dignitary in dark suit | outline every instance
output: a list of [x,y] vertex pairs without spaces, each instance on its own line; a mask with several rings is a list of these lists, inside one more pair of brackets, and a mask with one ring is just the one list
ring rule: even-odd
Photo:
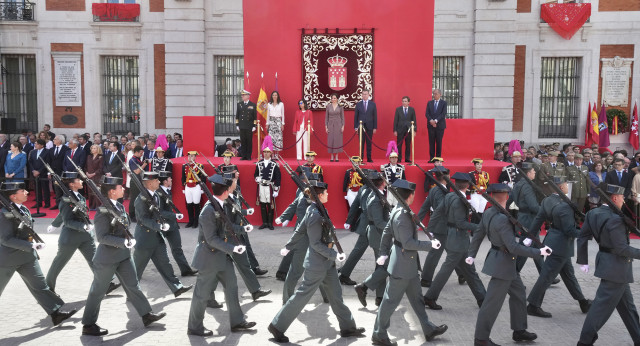
[[179,158],[185,156],[186,151],[185,153],[183,146],[183,140],[181,139],[176,139],[175,144],[172,149],[171,146],[169,150],[170,154],[169,153],[168,158]]
[[613,170],[607,172],[605,179],[605,183],[622,187],[626,190],[624,194],[626,200],[628,198],[631,192],[631,185],[633,178],[632,174],[624,170],[624,159],[615,159],[613,163]]
[[361,145],[360,152],[364,152],[364,144],[366,143],[367,162],[373,162],[371,155],[372,139],[377,130],[377,110],[376,105],[373,101],[369,100],[370,94],[369,90],[362,90],[362,100],[356,104],[354,116],[354,128],[357,132],[361,121],[362,122],[363,128],[363,141]]
[[84,134],[78,137],[78,144],[79,142],[78,148],[84,150],[84,151],[86,155],[87,156],[91,155],[91,149],[92,143],[89,139],[89,135],[88,134]]
[[[124,162],[125,158],[123,154],[119,152],[118,148],[119,144],[116,142],[109,142],[109,150],[104,156],[104,160],[103,169],[106,177],[114,177],[123,178],[123,168],[120,161]],[[120,160],[117,160],[119,156]]]
[[[53,140],[54,145],[50,150],[51,155],[50,164],[54,172],[58,175],[62,174],[66,159],[67,153],[69,149],[65,144],[64,146],[65,139],[64,135],[57,135]],[[54,185],[54,190],[56,197],[56,205],[55,205],[49,209],[58,209],[58,199],[62,196],[62,192],[59,188]]]
[[[481,346],[495,345],[490,339],[491,330],[503,305],[506,294],[510,296],[509,304],[511,320],[511,327],[514,331],[511,338],[516,341],[531,341],[536,339],[538,335],[527,331],[526,290],[519,274],[516,269],[516,256],[539,258],[546,254],[550,247],[545,246],[541,249],[532,248],[521,244],[517,241],[516,236],[519,232],[504,214],[500,213],[497,208],[493,207],[484,212],[479,229],[474,234],[466,263],[472,265],[485,235],[489,238],[491,246],[483,267],[482,272],[492,277],[485,298],[478,314],[475,333],[474,346]],[[495,200],[505,209],[510,190],[507,184],[499,183],[491,184],[487,192],[492,194]]]
[[63,164],[63,171],[70,172],[75,172],[76,170],[74,166],[66,157],[69,157],[77,166],[82,168],[85,167],[86,161],[86,155],[85,151],[79,148],[79,142],[75,139],[71,139],[68,144],[69,150],[67,150]]
[[398,155],[399,162],[401,162],[403,142],[405,145],[405,162],[411,162],[411,126],[413,123],[415,131],[417,125],[415,109],[409,105],[410,103],[410,99],[407,95],[402,98],[402,105],[403,106],[396,108],[394,119],[394,135],[397,139]]
[[104,336],[109,332],[96,324],[98,318],[101,302],[108,290],[114,274],[120,279],[128,299],[142,319],[144,327],[164,317],[167,313],[154,314],[146,296],[141,292],[130,249],[135,246],[136,240],[128,237],[129,218],[122,204],[116,201],[124,196],[124,190],[122,183],[122,178],[112,177],[104,177],[101,187],[103,195],[108,198],[116,210],[121,213],[124,224],[117,222],[112,222],[114,218],[107,210],[105,206],[101,206],[95,216],[94,222],[96,235],[99,245],[93,258],[94,270],[94,279],[87,300],[82,320],[83,328],[82,335]]
[[[430,241],[422,241],[418,240],[416,225],[407,211],[402,207],[398,206],[393,209],[389,222],[385,228],[382,237],[380,247],[380,256],[376,261],[378,265],[383,265],[389,258],[388,265],[389,281],[386,286],[384,298],[380,305],[374,326],[372,341],[374,345],[393,345],[388,336],[387,331],[390,325],[390,319],[405,293],[414,312],[418,317],[426,340],[430,341],[437,336],[443,334],[449,328],[445,325],[437,326],[429,321],[421,295],[421,289],[418,273],[418,251],[428,251],[440,248],[441,244],[437,239]],[[392,185],[409,206],[414,202],[416,184],[399,178]]]
[[256,130],[257,118],[257,111],[256,104],[250,101],[250,92],[246,90],[242,90],[241,95],[242,101],[237,104],[236,117],[236,128],[240,133],[241,145],[244,149],[241,160],[251,160],[253,132]]
[[43,203],[45,208],[50,208],[50,196],[49,181],[47,175],[48,172],[44,164],[40,159],[41,156],[45,162],[49,163],[51,159],[49,150],[45,148],[46,142],[41,139],[37,139],[34,145],[36,147],[30,153],[28,160],[28,165],[32,175],[36,180],[36,197],[39,204],[34,205],[34,207],[42,207]]
[[[39,264],[37,250],[44,248],[44,243],[35,242],[25,228],[19,228],[20,220],[13,217],[6,205],[0,211],[0,224],[4,226],[0,228],[0,296],[15,271],[18,273],[35,299],[51,318],[54,326],[71,317],[77,310],[66,312],[61,309],[65,302],[47,286]],[[0,188],[0,192],[30,221],[29,228],[33,227],[33,221],[28,208],[23,205],[27,200],[28,193],[23,182],[4,182]]]
[[[640,249],[629,246],[629,234],[622,218],[615,213],[611,206],[605,204],[588,212],[577,240],[577,263],[581,265],[581,270],[587,274],[589,270],[588,257],[588,240],[593,237],[599,245],[599,251],[596,256],[596,267],[594,275],[601,279],[595,298],[584,322],[578,345],[592,345],[598,337],[598,333],[616,308],[634,343],[640,345],[640,322],[629,284],[634,282],[632,266],[633,259],[640,259]],[[607,185],[607,191],[616,207],[623,208],[625,188],[614,185]]]
[[445,100],[441,100],[441,91],[438,89],[434,89],[433,94],[433,99],[427,103],[426,116],[428,123],[428,130],[430,153],[430,159],[437,157],[442,157],[442,141],[446,125],[447,104]]

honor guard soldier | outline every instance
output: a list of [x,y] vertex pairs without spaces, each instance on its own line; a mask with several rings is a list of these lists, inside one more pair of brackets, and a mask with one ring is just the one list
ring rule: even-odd
[[483,160],[479,158],[475,158],[471,161],[474,166],[474,170],[468,173],[471,177],[473,183],[480,189],[477,192],[472,186],[469,190],[470,196],[470,203],[475,209],[478,213],[474,213],[472,222],[477,223],[480,221],[482,214],[486,208],[487,202],[482,196],[482,192],[486,191],[488,187],[489,183],[489,173],[482,170]]
[[537,180],[542,184],[540,185],[547,196],[553,193],[553,189],[544,183],[547,179],[553,179],[552,176],[563,176],[565,173],[565,168],[564,164],[558,161],[558,157],[559,153],[556,151],[554,151],[549,154],[549,163],[543,163],[540,168],[541,173]]
[[[363,186],[362,179],[356,171],[352,167],[345,172],[343,184],[343,191],[349,207],[352,205],[360,188]],[[355,164],[362,165],[362,159],[357,156],[353,156],[351,159],[357,163]]]
[[205,175],[200,173],[205,171],[202,164],[194,162],[198,153],[197,151],[188,151],[188,161],[182,167],[182,184],[184,188],[183,192],[185,196],[186,205],[189,221],[185,227],[198,228],[198,219],[200,212],[200,204],[201,196],[203,192],[193,175],[192,171],[198,173],[201,180],[205,180]]
[[173,166],[171,160],[165,157],[165,151],[162,147],[158,146],[155,151],[156,155],[150,160],[150,170],[156,172],[167,171],[172,174]]
[[319,200],[312,199],[312,203],[307,210],[304,220],[296,230],[296,235],[289,241],[294,243],[306,233],[309,239],[309,246],[304,263],[305,271],[303,281],[295,292],[283,306],[274,318],[268,328],[269,332],[273,335],[276,342],[281,343],[290,342],[284,334],[294,320],[299,314],[311,298],[318,287],[323,284],[326,289],[327,297],[334,313],[338,319],[341,337],[361,336],[364,332],[365,328],[357,328],[350,310],[343,302],[342,291],[339,281],[335,261],[344,261],[346,257],[345,253],[339,254],[333,249],[334,241],[328,226],[329,220],[324,220],[318,209],[317,203],[327,204],[328,200],[327,183],[317,181],[307,187],[314,190]]
[[190,267],[182,249],[182,245],[180,233],[180,228],[178,221],[183,219],[184,215],[180,213],[176,213],[177,209],[174,210],[171,192],[172,182],[171,172],[167,171],[159,171],[158,176],[160,187],[156,191],[163,203],[161,203],[161,208],[162,214],[169,223],[171,229],[163,234],[171,249],[172,256],[178,265],[182,277],[190,276],[194,276],[197,274],[197,270],[195,270]]
[[[512,337],[514,341],[534,341],[537,337],[536,333],[527,332],[526,289],[516,268],[516,257],[524,256],[538,259],[547,254],[548,246],[538,249],[522,245],[516,240],[517,231],[506,215],[502,214],[497,208],[491,207],[484,213],[478,230],[473,237],[466,261],[467,265],[472,265],[482,242],[486,234],[491,244],[491,247],[486,257],[482,271],[491,277],[484,302],[481,307],[477,319],[474,340],[474,346],[483,346],[496,345],[490,338],[491,330],[503,305],[506,295],[510,296],[509,305],[511,321]],[[511,189],[505,184],[491,184],[487,192],[492,194],[493,198],[505,209]],[[523,183],[522,179],[518,184]]]
[[263,224],[258,229],[268,228],[274,230],[273,222],[276,205],[275,200],[279,193],[281,182],[281,173],[278,163],[271,159],[272,151],[270,147],[266,146],[263,150],[263,158],[256,163],[256,168],[254,172],[254,177],[257,184],[257,202],[260,206],[261,210]]
[[131,255],[131,249],[136,244],[136,240],[128,237],[130,220],[122,204],[116,201],[124,196],[124,189],[122,185],[122,178],[105,176],[102,181],[101,188],[103,195],[108,198],[118,212],[123,223],[115,222],[113,215],[103,206],[99,207],[94,219],[96,236],[99,243],[93,260],[94,268],[94,277],[86,303],[82,320],[83,328],[82,334],[97,336],[106,335],[108,331],[99,327],[96,323],[98,318],[101,302],[105,295],[114,274],[118,276],[128,299],[141,317],[145,327],[154,322],[164,317],[167,313],[154,314],[147,299],[140,289],[134,262]]
[[75,309],[67,312],[60,309],[64,304],[63,300],[49,288],[45,280],[39,264],[37,251],[45,247],[44,243],[36,242],[34,238],[26,229],[33,227],[33,220],[29,211],[24,205],[28,198],[28,193],[23,182],[4,182],[0,188],[0,192],[12,204],[11,208],[15,209],[27,219],[29,224],[21,228],[21,220],[15,217],[7,205],[3,205],[0,211],[0,236],[0,296],[15,271],[17,271],[38,303],[51,318],[54,326],[58,325],[76,313]]
[[231,158],[235,156],[233,152],[229,150],[226,150],[222,155],[223,159],[223,163],[217,166],[221,170],[226,166],[232,166],[231,162]]
[[[553,252],[544,262],[540,275],[530,292],[527,299],[529,303],[527,310],[528,314],[534,316],[548,318],[553,316],[541,308],[545,293],[557,275],[561,274],[562,280],[573,298],[579,302],[580,309],[583,313],[587,313],[592,302],[585,298],[575,275],[571,259],[574,254],[575,240],[578,230],[573,209],[557,193],[553,193],[543,200],[538,213],[533,221],[530,230],[536,237],[544,221],[549,221],[550,227],[544,240],[544,244],[552,248]],[[568,184],[565,176],[554,176],[554,181],[564,194],[568,194]]]
[[299,175],[302,174],[302,168],[304,167],[309,168],[312,173],[315,173],[319,175],[320,181],[323,181],[323,170],[321,166],[314,162],[315,159],[317,155],[314,151],[310,151],[305,153],[305,157],[307,161],[307,162],[297,168],[296,167],[296,171]]
[[[595,298],[584,322],[578,344],[580,346],[593,345],[598,336],[598,332],[607,321],[616,308],[635,345],[640,344],[640,322],[629,284],[634,282],[632,264],[634,259],[640,259],[640,250],[629,245],[629,234],[623,219],[613,211],[614,206],[604,204],[588,212],[577,240],[577,263],[581,265],[581,270],[587,274],[589,270],[588,257],[588,240],[593,237],[599,245],[599,251],[596,256],[596,267],[594,275],[601,279]],[[618,209],[622,208],[624,201],[625,188],[614,185],[608,185],[605,191]]]
[[519,181],[520,177],[518,171],[521,165],[521,153],[518,151],[513,151],[511,159],[511,163],[507,166],[503,167],[502,171],[499,177],[499,182],[507,184],[511,188]]
[[436,221],[440,218],[444,218],[448,228],[447,241],[445,247],[447,254],[446,258],[439,271],[426,294],[424,295],[425,305],[434,310],[441,310],[443,307],[435,303],[451,274],[456,267],[460,269],[476,300],[479,307],[482,306],[482,302],[485,297],[486,291],[482,282],[479,278],[474,266],[465,265],[465,261],[470,243],[470,231],[472,235],[477,229],[479,225],[469,222],[469,208],[463,203],[461,199],[466,197],[466,191],[469,186],[470,176],[466,173],[456,172],[452,177],[458,190],[465,195],[460,195],[454,192],[447,194],[443,202],[435,211],[431,218],[431,222]]
[[221,217],[224,212],[224,202],[231,192],[232,180],[226,179],[220,175],[216,174],[208,179],[212,185],[214,200],[206,203],[200,215],[198,241],[193,257],[192,266],[199,270],[190,308],[187,333],[191,335],[206,336],[212,336],[213,332],[205,328],[203,322],[206,308],[217,281],[221,281],[224,289],[224,293],[230,320],[231,331],[234,332],[247,330],[254,327],[256,322],[247,322],[239,304],[237,280],[231,256],[234,253],[241,254],[247,249],[243,244],[236,244],[235,236],[228,240],[225,229],[234,227],[228,223],[228,218]]
[[[386,181],[392,184],[398,179],[406,179],[405,172],[405,168],[402,164],[398,164],[398,153],[394,151],[389,154],[389,164],[381,165],[380,169],[381,173],[385,176]],[[387,200],[391,206],[396,206],[397,202],[392,194],[387,194]]]
[[[377,259],[377,265],[384,264],[390,256],[388,263],[389,281],[386,287],[384,298],[381,303],[376,318],[372,340],[372,344],[386,346],[398,344],[390,341],[387,332],[390,325],[390,319],[405,293],[414,312],[418,317],[426,340],[431,341],[437,336],[443,334],[449,328],[445,325],[437,326],[429,321],[421,295],[421,288],[418,273],[419,269],[418,256],[418,251],[427,251],[440,248],[442,244],[436,239],[429,241],[420,241],[418,238],[416,225],[411,216],[402,206],[396,206],[391,213],[390,219],[384,230],[380,247],[380,255]],[[399,178],[392,185],[409,206],[414,202],[416,184]]]
[[[433,163],[434,167],[439,167],[443,166],[444,160],[443,158],[439,157],[433,157],[429,162],[429,163]],[[436,185],[432,183],[432,180],[425,177],[424,187],[424,191],[425,193],[429,192],[431,188],[435,186]]]
[[575,154],[574,162],[575,163],[565,167],[567,179],[573,182],[571,196],[571,201],[576,204],[579,210],[583,211],[586,204],[587,198],[589,191],[589,186],[587,182],[589,171],[588,167],[582,164],[583,160],[583,154]]
[[253,132],[256,131],[257,121],[257,109],[256,104],[250,101],[250,92],[246,90],[242,90],[241,93],[242,101],[237,104],[236,117],[236,129],[239,131],[242,151],[242,160],[251,160],[252,148],[253,150],[252,144]]
[[[536,198],[535,191],[529,183],[524,179],[522,179],[516,183],[510,195],[512,200],[519,208],[517,219],[522,225],[528,229],[531,227],[534,219],[539,212],[540,206]],[[527,162],[523,162],[521,170],[531,181],[535,180],[536,172],[532,163]],[[517,256],[516,269],[519,274],[529,256]],[[543,262],[541,257],[532,257],[539,274],[541,271]],[[532,246],[532,239],[521,239],[521,243],[523,243],[527,246]],[[533,244],[534,248],[538,248],[539,247]]]

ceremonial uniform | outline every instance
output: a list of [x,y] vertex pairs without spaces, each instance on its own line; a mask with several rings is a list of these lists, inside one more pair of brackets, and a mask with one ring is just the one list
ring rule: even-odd
[[[310,162],[307,162],[295,169],[298,174],[302,174],[303,169],[309,169],[310,173],[315,173],[319,175],[319,181],[323,181],[323,171],[322,167],[314,162],[308,163]],[[305,154],[308,156],[309,154],[310,153]],[[315,153],[312,154],[315,156]]]
[[342,284],[354,285],[357,283],[349,278],[353,270],[360,259],[367,249],[369,243],[367,233],[367,228],[369,223],[368,216],[365,209],[366,207],[366,202],[371,191],[367,186],[363,186],[358,191],[350,208],[348,214],[347,219],[345,223],[350,225],[350,229],[359,235],[355,245],[341,269],[339,278]]
[[357,172],[353,169],[348,169],[345,173],[344,177],[343,186],[343,190],[346,194],[345,200],[346,199],[350,208],[352,205],[359,191],[363,184],[362,179]]
[[565,167],[566,175],[568,181],[572,181],[574,183],[571,186],[571,201],[577,206],[580,211],[583,211],[585,206],[590,188],[590,186],[586,180],[589,179],[588,174],[589,170],[587,166],[583,165],[578,166],[574,165],[569,165]]
[[[182,165],[182,183],[184,190],[187,211],[189,222],[186,227],[190,227],[197,228],[200,212],[200,202],[203,191],[193,175],[192,171],[199,175],[200,180],[205,180],[204,170],[202,164],[189,161]],[[190,155],[194,155],[198,153],[193,151],[188,153]]]
[[[405,180],[406,178],[404,165],[400,164],[393,165],[390,163],[383,165],[381,165],[380,170],[381,173],[384,174],[386,180],[389,184],[393,184],[397,179],[401,179]],[[398,203],[393,195],[389,193],[386,197],[389,204],[393,207]]]
[[275,199],[280,189],[281,181],[281,173],[278,163],[270,159],[269,160],[261,159],[256,163],[256,167],[254,173],[254,177],[257,183],[257,199],[256,204],[260,204],[263,224],[259,228],[265,228],[267,227],[273,230],[274,215],[276,206]]
[[190,275],[193,271],[186,258],[183,251],[179,225],[176,218],[176,214],[173,210],[169,202],[172,200],[171,194],[171,190],[163,186],[161,186],[156,192],[163,201],[161,204],[161,211],[163,216],[169,223],[170,227],[169,231],[165,232],[164,236],[171,249],[172,256],[176,262],[183,276]]
[[514,164],[510,164],[510,165],[503,167],[500,175],[498,181],[506,184],[510,187],[513,188],[516,183],[520,180],[519,167]]
[[236,125],[239,129],[240,134],[241,146],[243,148],[242,157],[243,160],[251,160],[252,148],[253,130],[256,126],[257,122],[257,109],[256,104],[250,101],[246,102],[242,101],[237,104],[236,117]]
[[[482,192],[486,191],[488,187],[489,183],[489,173],[485,171],[472,170],[469,174],[473,183],[478,187],[478,191],[472,186],[468,189],[469,195],[469,202],[474,208],[477,212],[473,216],[472,222],[477,223],[479,222],[483,213],[486,208],[487,203],[486,199],[482,196]],[[482,160],[477,161],[482,163]]]
[[[517,217],[518,221],[529,230],[534,220],[539,211],[540,207],[536,198],[535,191],[525,179],[521,179],[518,183],[516,183],[511,193],[510,199],[512,199],[519,209]],[[516,267],[518,274],[530,256],[518,256]],[[541,257],[533,257],[534,263],[539,273],[541,273],[543,261]],[[538,248],[537,246],[532,244],[533,248]],[[522,242],[524,239],[521,239],[521,244]]]
[[158,172],[165,171],[172,172],[173,166],[171,160],[167,158],[163,157],[164,158],[160,158],[156,157],[152,158],[150,164],[151,171]]

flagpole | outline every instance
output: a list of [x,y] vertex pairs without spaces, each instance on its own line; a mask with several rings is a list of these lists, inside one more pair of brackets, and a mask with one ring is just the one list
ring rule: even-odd
[[276,71],[275,76],[275,90],[278,91],[278,74]]

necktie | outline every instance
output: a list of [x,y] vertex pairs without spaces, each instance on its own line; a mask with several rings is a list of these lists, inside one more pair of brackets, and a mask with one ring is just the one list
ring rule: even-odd
[[436,111],[438,107],[438,102],[436,99],[435,103],[434,108],[435,106]]
[[366,113],[367,110],[367,101],[365,101],[364,104],[364,109]]
[[407,115],[407,109],[405,106],[404,111],[405,118]]
[[76,149],[72,150],[71,155],[70,156],[72,160],[74,155],[75,150]]
[[112,153],[109,163],[110,164],[111,164],[114,158],[115,154],[116,153]]
[[622,172],[618,171],[617,173],[618,175],[619,183],[621,183],[622,177]]
[[556,164],[554,162],[552,165],[553,168],[556,168]]
[[36,160],[39,160],[39,157],[41,153],[42,149],[41,149],[37,151],[37,155]]
[[58,156],[59,152],[59,147],[56,147],[55,156]]

